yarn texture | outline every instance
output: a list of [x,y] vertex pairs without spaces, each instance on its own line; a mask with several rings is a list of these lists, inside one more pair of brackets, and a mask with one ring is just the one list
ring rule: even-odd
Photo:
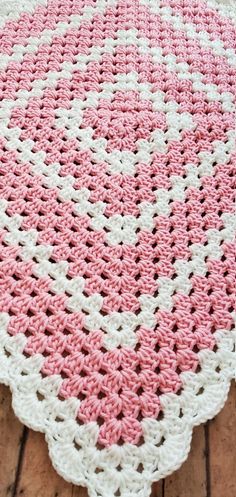
[[186,458],[189,451],[193,427],[217,414],[223,406],[236,369],[234,313],[235,297],[235,182],[236,9],[232,4],[224,7],[214,0],[0,0],[0,381],[11,386],[15,414],[28,426],[45,433],[54,467],[67,480],[87,487],[90,497],[149,497],[152,483],[177,469]]

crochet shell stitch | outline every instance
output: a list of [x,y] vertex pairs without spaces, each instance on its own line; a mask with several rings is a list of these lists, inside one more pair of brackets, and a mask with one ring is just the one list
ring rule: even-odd
[[28,426],[45,433],[54,467],[67,480],[87,487],[90,497],[149,497],[152,482],[161,479],[179,467],[189,452],[193,427],[217,414],[224,404],[236,367],[234,315],[235,268],[234,234],[235,228],[234,203],[236,58],[235,5],[224,7],[214,0],[0,0],[0,381],[11,387],[15,414]]

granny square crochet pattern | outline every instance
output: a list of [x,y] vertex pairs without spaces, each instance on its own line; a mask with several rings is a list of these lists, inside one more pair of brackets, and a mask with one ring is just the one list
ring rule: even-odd
[[0,381],[11,387],[15,413],[26,425],[45,433],[54,467],[66,480],[88,487],[90,497],[149,497],[151,484],[178,468],[187,456],[194,426],[214,416],[223,406],[236,369],[235,332],[233,316],[235,283],[234,209],[236,58],[235,6],[222,6],[215,0],[0,0]]

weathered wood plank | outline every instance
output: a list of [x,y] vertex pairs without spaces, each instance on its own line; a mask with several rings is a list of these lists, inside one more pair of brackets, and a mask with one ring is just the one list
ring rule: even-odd
[[154,483],[152,487],[152,492],[150,497],[164,497],[164,482],[162,479],[162,481]]
[[[231,389],[228,401],[224,409],[213,421],[209,422],[207,428],[200,426],[194,430],[191,453],[181,469],[169,477],[163,482],[159,482],[153,485],[151,497],[215,497],[231,497],[236,494],[235,458],[236,454],[236,433],[234,429],[236,421],[236,388],[235,383]],[[0,469],[0,497],[31,497],[35,495],[39,497],[87,497],[87,490],[65,482],[54,470],[49,459],[46,443],[42,434],[25,429],[14,416],[11,406],[11,395],[8,388],[0,385],[0,449],[4,456],[1,460]],[[209,451],[209,458],[208,465],[205,456],[205,445],[204,430],[207,434]],[[24,433],[23,446],[20,450],[20,442]],[[207,466],[209,470],[207,486],[206,472]],[[23,459],[19,467],[20,455]],[[16,485],[14,482],[17,476]]]
[[11,405],[11,394],[9,388],[3,385],[0,385],[0,457],[0,497],[9,497],[13,496],[14,490],[14,485],[17,469],[22,435],[23,433],[23,425],[15,418]]
[[34,432],[29,429],[29,432],[25,446],[22,467],[16,491],[15,497],[30,497],[34,496],[41,497],[87,497],[87,491],[82,488],[73,486],[73,485],[65,481],[57,474],[52,465],[48,455],[47,446],[43,434]]
[[236,469],[235,465],[236,457],[236,386],[234,382],[231,387],[228,400],[223,410],[218,415],[209,425],[209,438],[210,456],[209,460],[210,476],[210,497],[232,497],[236,496]]
[[205,451],[205,445],[204,426],[200,426],[194,429],[190,453],[187,460],[180,469],[165,479],[164,490],[164,497],[207,497],[206,484],[206,474]]

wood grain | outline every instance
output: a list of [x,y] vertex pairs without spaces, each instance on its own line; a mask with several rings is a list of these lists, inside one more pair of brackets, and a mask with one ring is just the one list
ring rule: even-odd
[[178,471],[174,473],[165,480],[164,491],[164,497],[207,497],[206,477],[205,440],[205,434],[204,427],[202,425],[194,429],[191,450],[187,460]]
[[[203,426],[198,427],[194,431],[191,451],[187,460],[180,469],[164,480],[153,485],[151,497],[236,497],[236,469],[235,465],[236,455],[236,387],[234,383],[231,388],[227,404],[217,417]],[[66,482],[55,472],[50,461],[45,440],[43,435],[24,428],[14,415],[11,406],[11,394],[7,387],[0,384],[0,497],[88,497],[86,489],[78,487]],[[226,5],[230,3],[230,0],[218,0],[218,2]]]
[[236,384],[234,383],[231,388],[228,400],[227,405],[209,425],[209,438],[210,456],[209,460],[210,472],[210,497],[236,497]]
[[[187,460],[180,469],[164,480],[153,485],[151,497],[236,497],[236,474],[235,470],[236,448],[236,387],[234,383],[231,388],[228,400],[224,408],[216,418],[205,425],[194,429],[191,451]],[[87,490],[73,485],[64,481],[54,470],[50,461],[45,440],[43,435],[24,428],[15,417],[11,408],[11,395],[9,389],[0,385],[0,449],[2,455],[0,465],[0,497],[88,497]]]
[[15,417],[11,407],[11,395],[9,390],[5,385],[0,385],[0,452],[1,456],[0,463],[0,497],[11,497],[14,493],[14,488],[17,475],[18,462],[22,437],[24,430],[23,426]]
[[24,454],[20,478],[19,479],[14,497],[87,497],[87,492],[85,489],[77,487],[63,480],[56,472],[53,467],[49,458],[47,447],[43,434],[29,430],[24,450]]
[[150,497],[164,497],[164,481],[158,481],[160,482],[155,482],[152,487],[152,492]]

